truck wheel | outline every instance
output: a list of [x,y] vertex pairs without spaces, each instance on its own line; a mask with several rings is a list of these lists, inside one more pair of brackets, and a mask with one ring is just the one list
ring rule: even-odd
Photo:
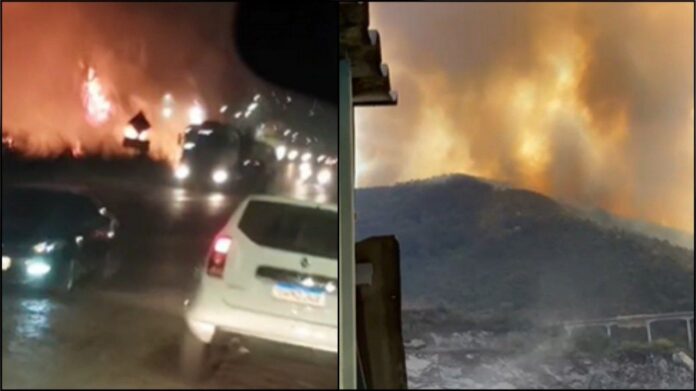
[[181,346],[180,359],[180,370],[185,380],[190,383],[198,383],[212,375],[213,371],[212,358],[212,346],[201,341],[196,337],[187,329],[184,334]]

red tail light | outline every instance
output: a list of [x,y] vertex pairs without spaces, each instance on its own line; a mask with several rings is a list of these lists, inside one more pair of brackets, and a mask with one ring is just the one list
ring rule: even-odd
[[91,233],[92,238],[100,240],[112,239],[115,235],[113,231],[109,229],[98,229],[94,231]]
[[228,236],[219,236],[213,244],[207,266],[207,272],[210,277],[222,277],[226,264],[228,254],[232,244],[232,239]]

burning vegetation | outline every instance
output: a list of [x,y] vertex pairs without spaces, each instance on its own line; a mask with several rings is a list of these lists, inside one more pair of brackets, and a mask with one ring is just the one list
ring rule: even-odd
[[40,4],[3,3],[2,125],[3,145],[30,157],[49,157],[65,154],[73,155],[127,156],[137,153],[123,146],[128,121],[141,110],[152,124],[152,132],[146,136],[152,144],[148,155],[154,159],[174,162],[180,154],[179,136],[189,124],[188,107],[204,115],[206,107],[218,107],[222,104],[234,104],[249,93],[250,75],[238,60],[232,42],[232,24],[235,6],[228,4],[205,4],[192,6],[185,4],[152,5],[76,3]]
[[384,57],[389,59],[393,84],[400,93],[399,107],[360,111],[356,121],[359,186],[374,186],[450,173],[462,173],[504,181],[582,205],[605,208],[616,214],[693,232],[694,86],[693,4],[482,4],[371,4],[371,21],[385,38],[383,45]]

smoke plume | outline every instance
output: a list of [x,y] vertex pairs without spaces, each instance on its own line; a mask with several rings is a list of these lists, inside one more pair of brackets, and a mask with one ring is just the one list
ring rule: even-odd
[[384,58],[392,72],[392,84],[401,94],[398,108],[361,108],[356,119],[359,186],[380,185],[445,173],[459,172],[506,181],[572,202],[605,208],[617,214],[640,219],[693,232],[694,84],[693,4],[622,3],[610,4],[494,4],[472,3],[462,4],[372,3],[371,7],[372,27],[381,31]]

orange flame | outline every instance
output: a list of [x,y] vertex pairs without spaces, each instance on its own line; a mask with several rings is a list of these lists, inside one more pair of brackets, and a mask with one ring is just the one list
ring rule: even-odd
[[96,71],[91,67],[89,67],[86,80],[83,86],[83,104],[85,109],[85,113],[87,121],[94,126],[98,126],[103,124],[108,121],[112,114],[113,106],[106,95],[100,80],[96,75]]

